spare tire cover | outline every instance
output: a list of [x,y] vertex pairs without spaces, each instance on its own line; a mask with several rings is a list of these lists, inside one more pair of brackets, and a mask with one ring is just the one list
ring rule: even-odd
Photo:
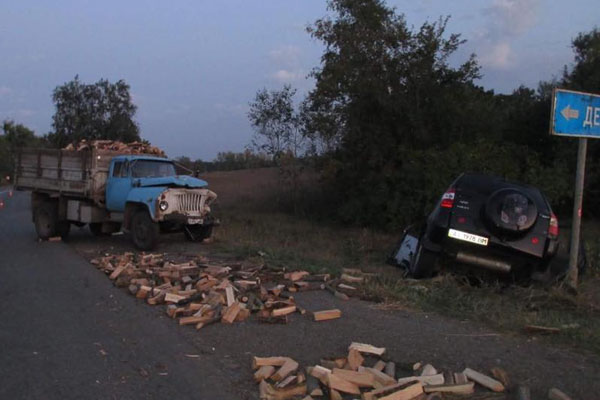
[[505,231],[516,232],[526,231],[533,226],[537,218],[537,208],[534,202],[524,193],[516,189],[508,188],[498,190],[491,195],[488,200],[485,209],[485,213],[488,220],[496,227]]

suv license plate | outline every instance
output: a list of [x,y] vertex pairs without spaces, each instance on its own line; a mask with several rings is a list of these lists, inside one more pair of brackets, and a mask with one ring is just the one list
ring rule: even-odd
[[476,235],[461,231],[453,229],[449,229],[448,234],[449,237],[468,242],[484,246],[488,246],[488,238]]
[[188,224],[190,225],[201,224],[203,223],[203,219],[201,218],[188,218],[187,223]]

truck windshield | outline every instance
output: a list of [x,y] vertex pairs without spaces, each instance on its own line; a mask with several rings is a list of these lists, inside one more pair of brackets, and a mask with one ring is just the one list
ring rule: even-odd
[[138,160],[133,163],[132,170],[132,177],[136,178],[149,177],[163,177],[172,176],[176,175],[175,168],[173,164],[169,162],[158,161],[148,160]]

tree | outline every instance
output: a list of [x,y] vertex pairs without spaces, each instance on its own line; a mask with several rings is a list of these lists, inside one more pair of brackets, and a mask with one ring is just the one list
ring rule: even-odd
[[14,156],[18,153],[18,149],[24,147],[38,147],[44,145],[43,139],[35,136],[34,132],[32,130],[21,124],[15,124],[15,122],[10,120],[4,120],[2,126],[3,135],[0,135],[0,171],[2,177],[6,174],[12,174],[14,170]]
[[266,89],[259,90],[256,94],[254,101],[250,103],[249,119],[255,131],[251,145],[260,152],[264,152],[272,157],[277,164],[285,152],[291,152],[295,158],[303,151],[304,139],[301,132],[301,118],[294,105],[294,97],[297,91],[289,85],[285,85],[282,90],[267,91]]
[[139,129],[133,118],[137,108],[132,102],[129,85],[122,80],[112,83],[107,80],[102,79],[93,84],[83,84],[77,76],[73,80],[55,88],[52,98],[56,108],[53,118],[53,124],[54,131],[47,136],[49,140],[55,147],[63,147],[69,143],[75,143],[83,139],[90,140],[100,139],[119,140],[125,142],[140,141]]
[[600,30],[597,27],[589,32],[581,33],[572,41],[572,47],[575,54],[575,63],[571,70],[565,67],[563,75],[563,84],[570,89],[589,92],[600,93]]
[[479,68],[473,56],[454,69],[447,61],[463,42],[457,34],[445,35],[447,19],[424,24],[416,31],[410,31],[403,17],[379,0],[329,0],[328,7],[335,15],[317,20],[307,31],[326,46],[319,65],[312,73],[316,81],[315,89],[309,93],[306,104],[308,134],[336,147],[329,153],[331,174],[338,189],[342,216],[357,222],[390,225],[398,212],[395,199],[400,197],[400,188],[404,186],[402,172],[406,159],[406,149],[444,148],[458,140],[473,140],[483,133],[487,133],[487,124],[473,123],[473,116],[484,111],[480,121],[486,121],[486,116],[493,114],[492,97],[474,85],[473,80],[479,76]]
[[[249,119],[255,131],[252,146],[260,152],[264,152],[270,156],[279,169],[280,186],[289,186],[291,201],[295,213],[298,205],[299,180],[302,169],[302,165],[298,157],[304,153],[306,140],[303,134],[303,118],[294,105],[294,97],[297,91],[289,85],[285,85],[282,90],[268,91],[264,89],[257,92],[254,101],[250,103]],[[278,201],[280,204],[282,198],[278,197]]]

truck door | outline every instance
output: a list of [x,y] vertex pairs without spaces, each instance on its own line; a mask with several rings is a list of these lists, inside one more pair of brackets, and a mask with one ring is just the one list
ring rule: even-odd
[[109,211],[124,212],[126,200],[131,187],[130,164],[128,161],[122,160],[117,161],[113,161],[109,173],[106,186],[106,206]]

